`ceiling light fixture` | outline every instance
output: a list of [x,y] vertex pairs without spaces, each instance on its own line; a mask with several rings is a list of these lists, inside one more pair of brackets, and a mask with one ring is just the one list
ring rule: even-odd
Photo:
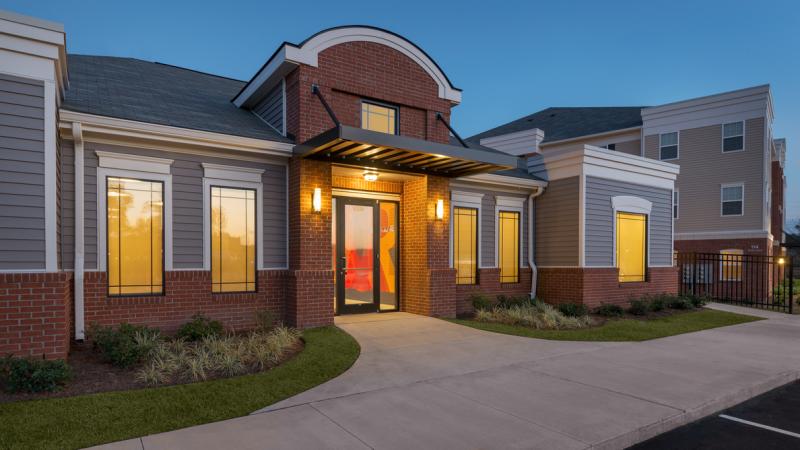
[[377,181],[379,175],[377,172],[373,171],[366,171],[363,173],[363,177],[365,181],[372,182]]

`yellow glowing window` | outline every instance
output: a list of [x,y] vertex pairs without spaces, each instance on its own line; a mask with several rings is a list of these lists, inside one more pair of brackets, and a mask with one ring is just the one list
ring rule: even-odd
[[616,252],[619,271],[619,282],[640,282],[645,280],[646,242],[646,216],[643,214],[621,213],[617,213],[617,234],[616,238],[617,246]]
[[219,187],[211,187],[211,254],[212,292],[218,293],[227,292],[252,292],[256,290],[256,190]]
[[453,212],[453,263],[456,270],[456,280],[457,284],[475,284],[477,280],[477,209],[473,208],[454,207]]
[[739,249],[726,249],[720,251],[721,257],[721,279],[724,281],[741,281],[742,275],[743,250]]
[[163,207],[163,184],[159,182],[123,178],[109,177],[107,181],[107,246],[109,295],[122,295],[163,294],[163,232],[164,228]]
[[519,230],[520,216],[520,212],[500,211],[498,218],[498,226],[499,230],[498,237],[498,252],[500,272],[500,279],[501,283],[515,283],[519,281],[519,267],[520,263],[519,259],[520,251]]
[[366,102],[362,102],[361,119],[362,117],[362,128],[365,129],[390,134],[397,134],[397,109],[392,107],[385,106]]

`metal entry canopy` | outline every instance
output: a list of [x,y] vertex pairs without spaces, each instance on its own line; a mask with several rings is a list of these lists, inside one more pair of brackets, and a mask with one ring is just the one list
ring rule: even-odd
[[379,169],[429,174],[450,177],[458,177],[513,168],[517,167],[518,157],[477,145],[468,147],[457,146],[397,135],[382,133],[344,125],[339,125],[310,139],[304,143],[295,146],[294,153],[303,157],[324,160],[337,163],[372,167]]

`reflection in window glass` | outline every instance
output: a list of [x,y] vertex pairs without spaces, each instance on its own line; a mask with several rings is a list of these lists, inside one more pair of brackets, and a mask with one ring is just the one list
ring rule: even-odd
[[724,281],[741,281],[742,273],[742,268],[743,250],[739,249],[726,249],[720,251],[721,257],[721,279]]
[[344,204],[344,243],[345,270],[344,282],[345,305],[361,305],[374,304],[374,231],[374,207],[356,204]]
[[159,294],[163,293],[163,184],[158,182],[112,177],[107,179],[107,227],[109,295]]
[[499,239],[498,250],[501,283],[515,283],[519,281],[519,267],[520,263],[519,258],[520,251],[519,236],[519,232],[520,212],[500,211],[498,218],[498,225],[499,229],[498,238]]
[[477,208],[454,207],[453,212],[453,263],[456,270],[456,280],[457,284],[475,284],[477,281]]
[[362,102],[362,109],[361,113],[362,119],[362,128],[365,129],[390,134],[396,134],[396,126],[397,112],[396,108],[379,105],[366,102]]
[[617,213],[617,263],[619,270],[619,282],[640,282],[645,280],[646,242],[646,216],[642,214],[623,213]]
[[397,289],[398,243],[397,203],[391,202],[380,202],[380,306],[381,310],[393,310],[397,308]]
[[256,290],[256,219],[255,190],[218,187],[211,187],[211,254],[212,292],[218,293],[227,292],[252,292]]

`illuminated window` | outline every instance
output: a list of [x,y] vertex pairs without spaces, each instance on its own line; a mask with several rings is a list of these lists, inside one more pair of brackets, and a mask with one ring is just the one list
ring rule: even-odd
[[744,187],[741,183],[734,185],[723,185],[721,188],[721,216],[739,216],[743,215],[743,191]]
[[139,180],[127,178],[109,177],[106,180],[107,221],[108,295],[147,295],[163,293],[164,225],[163,208],[164,210],[163,182]]
[[720,251],[721,257],[720,266],[721,280],[726,281],[741,281],[742,271],[743,249],[726,249]]
[[744,122],[740,121],[736,122],[723,124],[723,152],[729,152],[744,150]]
[[477,222],[478,210],[475,208],[453,207],[453,263],[456,270],[456,280],[457,284],[475,284],[477,281],[477,230]]
[[670,160],[679,158],[678,140],[679,140],[677,132],[671,132],[669,133],[664,133],[659,135],[659,155],[661,160]]
[[618,212],[616,218],[617,224],[616,237],[617,247],[616,251],[620,282],[638,282],[645,281],[646,239],[646,224],[647,220],[645,214],[637,214]]
[[397,108],[365,102],[362,102],[361,119],[362,117],[362,128],[365,129],[390,134],[397,134]]
[[256,290],[256,191],[252,189],[231,188],[211,186],[211,256],[212,292],[218,293],[227,292],[252,292]]
[[520,212],[500,211],[498,214],[498,252],[500,272],[500,279],[501,283],[517,283],[519,280],[519,267],[520,263],[519,259],[520,251],[519,232]]

